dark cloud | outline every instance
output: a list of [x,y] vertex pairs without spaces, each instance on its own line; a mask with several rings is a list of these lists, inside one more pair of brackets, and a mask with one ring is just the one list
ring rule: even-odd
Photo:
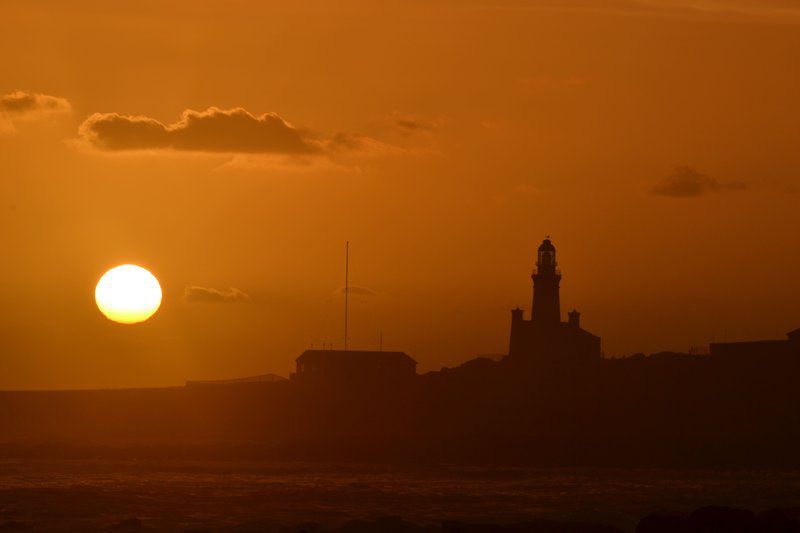
[[389,122],[398,133],[405,135],[409,135],[417,133],[431,133],[441,127],[442,123],[442,118],[432,119],[413,114],[406,114],[398,112],[393,112],[388,118]]
[[54,96],[18,90],[9,94],[0,96],[0,111],[9,115],[54,114],[68,112],[71,110],[71,105],[66,99]]
[[672,174],[663,178],[650,190],[651,194],[676,198],[686,198],[697,197],[708,194],[726,191],[741,190],[747,188],[747,184],[743,182],[721,182],[715,178],[699,172],[688,166],[677,166]]
[[168,150],[197,152],[288,154],[286,155],[315,154],[324,148],[309,132],[296,128],[274,113],[266,113],[256,116],[241,108],[225,110],[212,107],[204,111],[185,110],[178,122],[168,125],[150,117],[121,115],[117,113],[96,113],[85,120],[79,129],[80,139],[96,149],[112,151],[139,150]]
[[17,120],[38,120],[50,118],[71,112],[71,105],[66,99],[49,95],[22,91],[16,91],[11,93],[0,96],[0,129],[14,131],[13,122]]
[[247,303],[252,301],[249,295],[239,289],[232,287],[225,290],[195,286],[190,286],[185,288],[184,293],[184,301],[194,303],[234,303],[243,302]]
[[175,124],[165,124],[151,117],[122,115],[117,113],[96,113],[85,120],[79,129],[79,142],[94,149],[113,152],[130,151],[166,151],[234,154],[259,157],[280,156],[285,164],[307,166],[320,156],[335,159],[351,156],[405,154],[405,149],[368,136],[348,133],[338,133],[326,138],[292,125],[275,113],[266,113],[256,116],[241,108],[225,110],[212,107],[202,112],[186,110]]
[[346,292],[350,295],[365,296],[373,296],[377,294],[371,289],[365,287],[353,286],[349,286],[346,291],[344,287],[341,287],[336,290],[336,294],[342,295]]

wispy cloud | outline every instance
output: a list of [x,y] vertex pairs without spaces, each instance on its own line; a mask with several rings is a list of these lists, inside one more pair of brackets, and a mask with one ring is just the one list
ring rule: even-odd
[[541,193],[541,189],[529,183],[518,183],[514,189],[514,193],[524,195],[536,195]]
[[800,23],[800,6],[795,0],[603,0],[509,0],[504,2],[472,4],[474,8],[494,10],[540,10],[570,12],[588,12],[630,15],[677,17],[693,17],[721,19],[764,21],[795,24]]
[[672,174],[661,179],[650,190],[650,194],[675,198],[691,198],[713,193],[746,189],[748,185],[740,181],[731,181],[723,182],[713,177],[701,173],[689,166],[676,166]]
[[198,286],[190,286],[185,288],[184,293],[184,301],[192,303],[248,303],[252,301],[251,297],[243,291],[233,287],[223,290]]
[[355,286],[350,286],[346,288],[342,287],[338,288],[334,293],[338,295],[344,295],[346,291],[350,295],[363,296],[375,296],[376,294],[373,290],[365,287]]
[[395,111],[383,118],[383,121],[390,126],[393,130],[401,135],[406,136],[418,134],[431,134],[440,128],[444,123],[444,118],[440,116],[438,117],[427,117],[422,115],[410,113],[404,113]]
[[0,96],[0,130],[13,131],[15,122],[22,121],[49,120],[71,112],[71,105],[67,99],[50,95],[18,90],[11,93]]

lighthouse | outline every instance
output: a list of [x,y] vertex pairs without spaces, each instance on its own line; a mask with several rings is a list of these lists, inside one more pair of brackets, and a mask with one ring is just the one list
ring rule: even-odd
[[532,320],[545,327],[550,326],[555,327],[559,325],[561,321],[559,287],[561,278],[561,274],[557,267],[556,250],[548,236],[538,248],[535,269],[532,275],[533,287]]
[[601,339],[580,327],[580,314],[576,309],[569,313],[569,321],[561,322],[560,293],[561,272],[558,268],[556,249],[548,235],[537,249],[535,266],[531,277],[533,284],[533,295],[530,320],[524,319],[524,310],[517,308],[512,311],[512,319],[508,359],[508,364],[542,368],[589,363],[601,359]]

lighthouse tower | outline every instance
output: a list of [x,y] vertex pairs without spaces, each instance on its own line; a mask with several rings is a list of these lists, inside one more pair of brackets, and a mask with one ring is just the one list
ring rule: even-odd
[[533,287],[532,321],[543,327],[557,327],[561,322],[559,287],[561,279],[561,274],[557,267],[556,250],[548,236],[538,248],[536,267],[532,275]]
[[526,368],[551,368],[569,366],[597,361],[601,359],[601,339],[580,327],[580,313],[572,311],[567,322],[561,322],[560,301],[560,291],[561,273],[557,268],[556,249],[548,236],[538,247],[536,265],[532,275],[533,287],[533,297],[531,319],[526,320],[522,309],[517,308],[512,311],[512,318],[509,351],[505,364],[516,365]]

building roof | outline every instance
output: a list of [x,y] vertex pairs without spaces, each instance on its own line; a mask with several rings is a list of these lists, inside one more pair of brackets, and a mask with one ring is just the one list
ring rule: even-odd
[[769,339],[767,340],[758,340],[746,341],[730,342],[710,343],[709,346],[712,350],[715,348],[753,348],[773,346],[779,346],[786,345],[787,341],[785,340],[779,340]]
[[404,352],[394,351],[373,351],[351,350],[346,351],[340,350],[307,350],[296,358],[296,362],[306,362],[324,359],[328,361],[334,361],[346,363],[366,363],[378,361],[397,363],[398,362],[408,362],[416,366],[416,361]]
[[554,246],[549,238],[545,238],[547,239],[544,239],[541,245],[539,246],[538,251],[542,252],[543,251],[550,251],[555,252],[556,250]]

